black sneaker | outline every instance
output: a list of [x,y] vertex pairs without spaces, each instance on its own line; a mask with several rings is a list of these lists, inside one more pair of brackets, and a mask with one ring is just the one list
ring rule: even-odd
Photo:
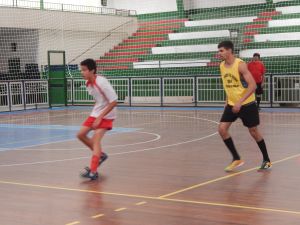
[[100,158],[99,162],[98,167],[105,161],[108,159],[108,155],[107,154],[103,152],[101,157]]
[[79,175],[83,178],[87,178],[93,180],[94,180],[98,179],[99,175],[98,176],[98,172],[92,173],[94,172],[91,172],[89,167],[85,167],[85,169],[84,167],[85,171]]
[[263,161],[261,167],[260,166],[259,170],[267,170],[271,168],[272,167],[272,163],[268,161]]

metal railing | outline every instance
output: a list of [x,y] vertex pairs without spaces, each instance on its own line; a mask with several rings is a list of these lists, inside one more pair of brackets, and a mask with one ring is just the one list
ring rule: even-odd
[[[130,106],[137,105],[156,105],[160,106],[169,105],[187,105],[192,106],[223,105],[225,100],[225,94],[220,76],[192,76],[190,77],[146,77],[140,78],[136,77],[130,78],[117,78],[109,79],[119,96],[118,102],[122,104]],[[265,77],[264,92],[262,102],[265,106],[272,107],[281,106],[287,104],[294,104],[293,107],[300,103],[300,74],[298,75],[270,75]],[[69,87],[73,90],[68,99],[68,104],[81,104],[86,103],[88,104],[94,102],[88,94],[85,87],[85,82],[80,79],[68,79]]]
[[41,3],[40,1],[15,0],[0,0],[0,7],[5,7],[22,8],[31,9],[52,10],[56,11],[73,12],[87,13],[98,14],[107,15],[128,16],[136,16],[137,14],[135,10],[116,9],[112,8],[102,7],[89,6],[79,5],[67,4],[53,3],[45,2]]
[[41,107],[49,107],[49,100],[48,81],[33,80],[31,81],[14,81],[0,82],[0,111],[13,111],[18,110],[31,109]]
[[[225,96],[220,76],[192,76],[190,77],[145,77],[141,78],[137,77],[129,78],[110,78],[109,80],[117,92],[119,105],[138,106],[145,106],[149,105],[162,106],[169,106],[173,105],[180,106],[224,106]],[[0,111],[10,111],[43,107],[49,107],[49,93],[47,80],[25,80],[23,81],[7,81],[0,82]],[[300,74],[298,75],[276,75],[266,76],[262,103],[269,107],[287,106],[300,107]],[[84,79],[67,79],[67,99],[69,105],[85,105],[94,104],[94,100],[87,92]]]

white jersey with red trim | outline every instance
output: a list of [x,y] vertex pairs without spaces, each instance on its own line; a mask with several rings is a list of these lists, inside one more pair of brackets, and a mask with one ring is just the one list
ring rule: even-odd
[[[97,76],[94,83],[92,83],[88,81],[86,82],[86,86],[89,94],[94,97],[95,101],[96,102],[94,107],[90,116],[93,117],[99,117],[108,105],[108,104],[113,102],[117,100],[119,98],[118,97],[115,91],[108,80],[105,77],[101,76]],[[113,109],[113,110],[104,117],[104,119],[116,119],[116,108]]]

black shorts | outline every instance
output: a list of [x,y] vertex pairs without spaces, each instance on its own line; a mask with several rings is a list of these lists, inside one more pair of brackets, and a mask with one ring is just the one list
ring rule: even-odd
[[261,83],[257,83],[256,94],[257,95],[262,95],[263,93],[263,89]]
[[248,127],[249,128],[258,126],[260,123],[259,114],[257,106],[255,102],[242,106],[239,113],[233,113],[232,109],[233,107],[229,105],[226,106],[224,110],[224,112],[221,119],[221,122],[233,122],[237,120],[239,117],[242,121],[244,126]]

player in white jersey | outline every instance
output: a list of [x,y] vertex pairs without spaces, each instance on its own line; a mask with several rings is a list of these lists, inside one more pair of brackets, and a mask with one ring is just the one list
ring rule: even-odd
[[[98,178],[98,174],[97,169],[108,157],[102,150],[101,143],[102,139],[107,131],[112,129],[113,125],[113,122],[116,118],[116,109],[117,101],[118,97],[115,91],[107,79],[104,77],[96,74],[97,68],[96,62],[92,59],[87,59],[81,62],[81,72],[83,77],[86,81],[86,87],[90,95],[94,97],[95,103],[94,107],[89,117],[86,119],[77,135],[78,139],[91,149],[93,155],[91,159],[90,167],[86,167],[84,172],[81,175],[82,177],[87,178],[94,180]],[[94,133],[92,137],[88,137],[88,133],[94,129]]]

